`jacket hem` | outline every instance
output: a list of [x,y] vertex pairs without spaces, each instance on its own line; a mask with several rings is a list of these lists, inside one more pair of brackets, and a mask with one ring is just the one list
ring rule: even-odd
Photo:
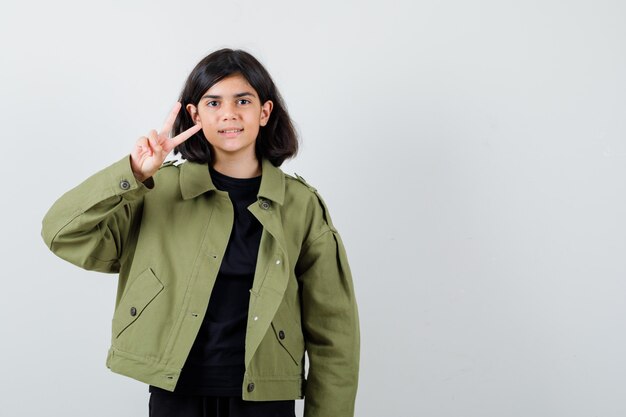
[[292,400],[304,398],[304,393],[305,379],[300,376],[285,376],[257,377],[245,374],[242,389],[242,399],[248,401],[269,401]]
[[115,348],[111,347],[108,353],[106,365],[111,371],[160,388],[170,391],[174,390],[180,374],[180,369],[169,368],[154,362],[150,362],[142,358]]

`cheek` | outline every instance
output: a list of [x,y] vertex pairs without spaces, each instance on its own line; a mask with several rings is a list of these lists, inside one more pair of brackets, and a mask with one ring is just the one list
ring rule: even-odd
[[205,115],[200,114],[198,117],[200,123],[202,127],[202,131],[205,137],[205,138],[210,139],[215,134],[215,130],[214,123],[211,122],[210,118]]
[[214,133],[214,130],[210,128],[207,124],[203,123],[202,124],[202,131],[204,135],[207,140],[211,140]]
[[212,127],[210,126],[215,126],[216,122],[215,119],[215,115],[207,112],[199,112],[197,118],[198,116],[198,120],[202,125],[204,130],[205,129]]

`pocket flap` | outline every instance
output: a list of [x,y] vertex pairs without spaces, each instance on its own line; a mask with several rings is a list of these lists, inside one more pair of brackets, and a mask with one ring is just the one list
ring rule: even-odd
[[149,304],[164,288],[162,284],[154,274],[150,268],[144,271],[131,283],[130,287],[124,295],[115,311],[112,326],[113,334],[116,338],[141,315],[143,311]]
[[304,355],[304,342],[301,328],[296,325],[294,319],[291,317],[286,316],[283,308],[279,308],[275,317],[271,325],[276,337],[278,341],[291,357],[297,366],[299,365]]

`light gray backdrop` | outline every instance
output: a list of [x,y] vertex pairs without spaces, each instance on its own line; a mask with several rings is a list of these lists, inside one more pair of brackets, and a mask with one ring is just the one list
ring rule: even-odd
[[191,68],[207,53],[224,46],[246,48],[264,62],[282,92],[304,141],[300,157],[284,165],[285,171],[299,173],[320,190],[345,241],[353,271],[362,319],[362,369],[357,406],[358,417],[407,416],[623,416],[626,412],[625,256],[626,250],[626,7],[623,1],[532,0],[362,1],[3,1],[0,7],[2,159],[2,248],[0,415],[11,416],[147,416],[147,388],[141,383],[110,373],[104,366],[116,285],[115,276],[83,271],[52,256],[39,237],[42,216],[55,199],[84,178],[128,153],[137,137],[161,125]]

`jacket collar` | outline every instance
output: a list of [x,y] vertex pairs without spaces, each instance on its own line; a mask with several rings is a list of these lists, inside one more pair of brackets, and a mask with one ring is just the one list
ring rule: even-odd
[[[212,181],[207,163],[184,162],[180,167],[180,188],[183,199],[188,199],[197,197],[205,192],[217,190]],[[278,204],[282,205],[284,201],[285,187],[285,178],[280,168],[276,167],[267,159],[262,159],[262,177],[258,196],[269,199]]]

